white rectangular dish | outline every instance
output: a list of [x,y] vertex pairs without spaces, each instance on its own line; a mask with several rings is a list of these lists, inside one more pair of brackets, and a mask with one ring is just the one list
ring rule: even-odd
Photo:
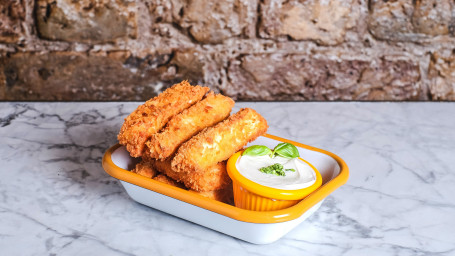
[[293,144],[297,147],[302,158],[313,164],[320,173],[323,179],[323,185],[296,205],[282,210],[265,212],[261,212],[245,210],[192,193],[180,188],[175,187],[129,172],[137,160],[130,157],[128,153],[123,146],[115,145],[108,150],[103,159],[103,166],[107,173],[120,180],[128,195],[134,200],[140,203],[192,222],[251,243],[260,244],[271,243],[279,239],[302,222],[317,210],[328,195],[348,180],[348,168],[342,159],[332,153],[271,135],[264,135],[249,145],[261,144],[272,148],[279,142],[288,142]]

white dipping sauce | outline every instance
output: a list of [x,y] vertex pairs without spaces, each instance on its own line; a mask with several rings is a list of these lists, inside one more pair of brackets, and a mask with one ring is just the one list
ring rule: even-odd
[[[250,156],[246,155],[240,157],[236,163],[236,167],[240,174],[246,178],[256,183],[273,188],[287,190],[294,190],[306,188],[314,184],[316,180],[316,174],[310,165],[297,158],[289,159],[278,156],[272,158],[268,155],[262,156]],[[283,165],[283,170],[288,169],[292,169],[296,170],[295,172],[289,171],[285,171],[286,176],[279,176],[272,174],[267,174],[260,171],[260,168],[269,166],[274,164],[279,163]]]

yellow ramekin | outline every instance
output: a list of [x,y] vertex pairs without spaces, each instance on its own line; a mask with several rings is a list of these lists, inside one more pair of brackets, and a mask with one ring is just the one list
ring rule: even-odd
[[322,177],[315,167],[308,162],[301,158],[298,158],[308,164],[314,171],[316,175],[316,180],[314,184],[306,188],[295,190],[285,190],[268,187],[254,182],[246,178],[237,170],[236,165],[238,159],[241,155],[243,151],[239,151],[230,157],[227,163],[227,172],[232,180],[235,206],[243,209],[257,211],[271,211],[284,209],[292,206],[298,203],[307,196],[321,186],[322,182]]

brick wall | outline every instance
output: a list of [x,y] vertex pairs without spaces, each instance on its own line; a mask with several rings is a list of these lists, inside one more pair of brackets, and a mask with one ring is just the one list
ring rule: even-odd
[[302,1],[266,0],[231,0],[219,1],[197,0],[137,0],[0,0],[0,100],[146,100],[181,79],[208,86],[238,100],[455,100],[455,0],[306,0]]

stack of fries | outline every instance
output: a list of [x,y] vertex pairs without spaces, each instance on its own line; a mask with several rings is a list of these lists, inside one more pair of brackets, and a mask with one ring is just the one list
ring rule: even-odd
[[119,143],[126,147],[132,157],[141,157],[141,162],[136,165],[132,172],[175,186],[192,191],[203,196],[227,203],[233,204],[231,181],[226,170],[226,160],[233,154],[244,147],[247,143],[266,133],[268,126],[266,120],[253,109],[245,108],[230,116],[234,102],[231,98],[211,92],[208,87],[192,86],[186,80],[169,88],[156,97],[149,100],[140,106],[127,117],[118,136]]

